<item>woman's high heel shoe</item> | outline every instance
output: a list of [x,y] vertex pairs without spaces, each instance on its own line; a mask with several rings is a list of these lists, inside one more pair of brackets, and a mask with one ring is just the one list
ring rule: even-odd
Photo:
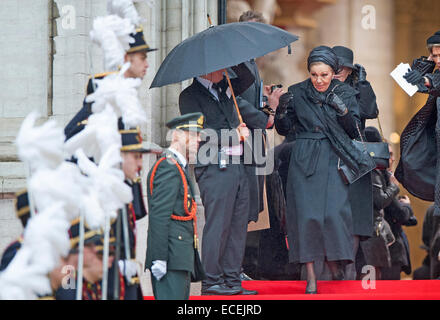
[[317,281],[315,280],[313,281],[307,281],[307,285],[306,287],[305,294],[317,294]]

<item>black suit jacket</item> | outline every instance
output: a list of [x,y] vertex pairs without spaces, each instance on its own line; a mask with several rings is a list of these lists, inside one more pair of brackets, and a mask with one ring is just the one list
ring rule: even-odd
[[[184,114],[196,112],[201,112],[205,118],[205,128],[214,130],[217,136],[217,141],[202,141],[201,146],[207,143],[218,146],[226,146],[237,145],[239,142],[238,136],[235,135],[235,128],[239,126],[239,121],[232,97],[228,97],[225,95],[219,95],[220,101],[205,87],[195,78],[193,83],[182,92],[179,97],[179,105],[180,113]],[[267,115],[263,112],[257,109],[244,99],[239,103],[239,107],[243,120],[249,128],[258,128],[265,129],[267,122]],[[242,64],[238,67],[234,67],[234,71],[238,77],[230,80],[236,96],[240,95],[255,79],[247,68]],[[221,135],[221,129],[226,129],[231,130],[233,138],[222,142]]]

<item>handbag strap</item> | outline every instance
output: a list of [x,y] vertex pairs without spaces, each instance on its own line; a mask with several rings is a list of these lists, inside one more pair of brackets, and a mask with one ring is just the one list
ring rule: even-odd
[[378,114],[377,118],[379,129],[381,137],[383,142],[385,142],[385,140],[381,124],[379,117],[379,116]]
[[356,127],[361,141],[364,148],[364,151],[367,152],[367,148],[364,140],[361,133],[358,122],[356,120],[355,124],[356,122]]

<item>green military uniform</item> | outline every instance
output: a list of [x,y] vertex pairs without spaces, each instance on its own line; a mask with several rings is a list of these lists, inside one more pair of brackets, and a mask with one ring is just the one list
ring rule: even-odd
[[[194,269],[195,247],[197,243],[195,231],[196,231],[195,221],[196,205],[192,188],[185,170],[185,166],[174,151],[168,149],[155,164],[148,175],[147,182],[148,209],[149,215],[149,225],[147,242],[146,267],[151,270],[152,266],[156,260],[166,261],[166,274],[159,280],[151,276],[154,295],[156,299],[164,299],[181,300],[189,298],[190,291],[191,273]],[[179,117],[167,123],[168,128],[187,130],[203,128],[203,117],[200,112]],[[192,124],[188,123],[193,119],[198,119],[198,123]]]

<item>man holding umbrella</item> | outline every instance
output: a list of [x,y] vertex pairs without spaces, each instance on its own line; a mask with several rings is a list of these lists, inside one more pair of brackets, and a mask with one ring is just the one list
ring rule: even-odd
[[[219,154],[211,158],[214,160],[204,164],[200,163],[200,153],[198,163],[195,168],[195,174],[200,190],[205,212],[205,224],[202,245],[202,262],[208,278],[202,282],[202,295],[256,294],[258,292],[242,289],[240,275],[241,265],[244,255],[247,232],[249,205],[249,187],[248,180],[243,163],[231,164],[234,159],[239,161],[243,151],[243,145],[238,137],[248,138],[249,131],[245,123],[240,123],[234,108],[231,91],[227,86],[224,76],[224,70],[219,70],[194,79],[193,83],[180,94],[179,101],[180,113],[185,114],[195,112],[202,112],[206,117],[206,127],[216,131],[218,145],[212,146],[211,151]],[[238,77],[232,80],[232,89],[238,96],[253,83],[254,78],[245,65],[241,65],[232,68]],[[233,132],[236,130],[236,138],[231,141],[221,141],[222,133]],[[260,112],[249,104],[249,112]],[[243,121],[248,119],[243,112]],[[222,159],[229,163],[223,164]]]

